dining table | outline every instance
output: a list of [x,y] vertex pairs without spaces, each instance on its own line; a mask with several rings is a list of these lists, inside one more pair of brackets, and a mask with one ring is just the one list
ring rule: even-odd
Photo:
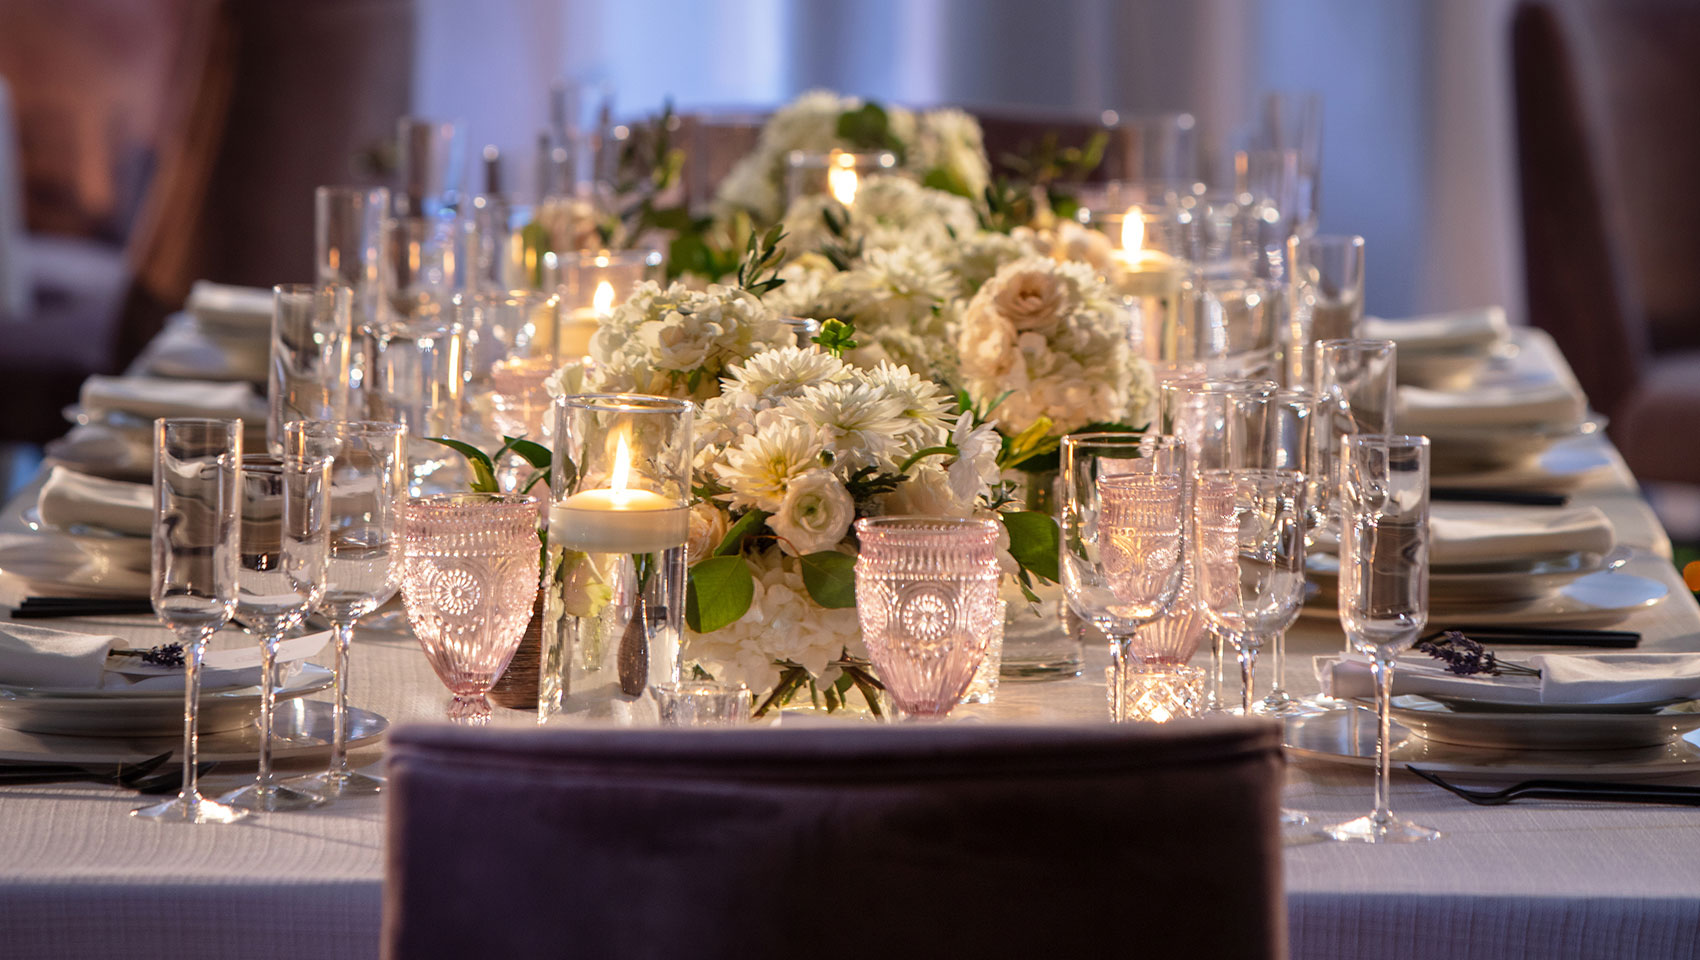
[[[1401,770],[1395,770],[1393,809],[1443,832],[1433,843],[1365,845],[1321,841],[1315,827],[1360,815],[1371,806],[1372,767],[1349,749],[1318,749],[1315,737],[1289,751],[1285,806],[1308,816],[1309,825],[1285,827],[1285,887],[1291,956],[1303,958],[1682,958],[1700,956],[1700,812],[1691,807],[1566,801],[1477,806]],[[347,797],[317,810],[257,816],[229,827],[168,825],[131,819],[136,794],[90,783],[0,787],[0,957],[98,956],[375,957],[378,951],[385,873],[385,796]],[[1611,618],[1613,627],[1641,633],[1640,651],[1700,651],[1700,608],[1674,567],[1669,538],[1605,433],[1597,431],[1563,440],[1567,453],[1592,465],[1569,491],[1572,504],[1597,506],[1612,522],[1622,563],[1593,577],[1638,577],[1664,587],[1664,595]],[[350,702],[395,724],[442,722],[449,695],[403,624],[392,619],[356,632],[350,678]],[[1108,722],[1107,650],[1088,644],[1082,673],[1073,679],[1002,683],[993,702],[960,706],[951,723],[1092,724]],[[1320,692],[1312,658],[1343,649],[1339,620],[1324,608],[1302,616],[1287,634],[1288,688],[1299,697]],[[0,519],[0,606],[14,606],[28,590],[4,560],[60,535],[28,523],[40,479],[8,502]],[[165,642],[168,632],[146,614],[56,618],[55,627],[120,635],[137,647]],[[213,795],[252,779],[253,765],[227,761],[202,778]],[[53,738],[0,730],[0,760],[49,748]],[[1359,742],[1373,735],[1373,715],[1355,708],[1336,712],[1339,737]],[[1519,330],[1522,348],[1567,377],[1563,359],[1539,331]],[[610,723],[594,706],[570,698],[551,724]],[[310,752],[280,761],[285,774],[313,772],[324,756]],[[491,722],[519,727],[537,722],[533,711],[498,708]],[[1518,777],[1488,767],[1456,774],[1463,781],[1506,783]],[[1700,783],[1700,763],[1683,770],[1659,768],[1659,782]],[[355,766],[382,765],[381,740],[353,751]],[[1203,903],[1187,923],[1232,923]],[[233,627],[213,638],[214,648],[252,642]],[[783,713],[778,723],[868,722]]]

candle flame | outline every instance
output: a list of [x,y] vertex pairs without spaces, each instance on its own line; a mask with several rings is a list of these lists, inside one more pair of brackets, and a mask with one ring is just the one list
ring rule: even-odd
[[630,453],[626,438],[623,434],[618,437],[618,442],[610,485],[612,490],[617,494],[623,493],[627,490],[630,468]]
[[1142,210],[1136,205],[1128,208],[1124,216],[1121,234],[1121,239],[1123,250],[1130,253],[1136,252],[1143,246],[1145,231]]
[[598,285],[593,296],[593,309],[600,318],[611,314],[614,297],[614,290],[610,282],[606,280],[601,280]]
[[834,164],[828,169],[828,188],[835,199],[845,207],[852,207],[859,188],[858,174],[851,167],[854,163],[854,159],[848,155],[839,155],[834,157]]

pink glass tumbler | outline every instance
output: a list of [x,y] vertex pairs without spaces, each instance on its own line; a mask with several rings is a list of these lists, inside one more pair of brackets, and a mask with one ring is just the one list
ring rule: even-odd
[[456,723],[487,723],[491,710],[486,694],[512,659],[530,619],[538,586],[540,543],[536,530],[538,511],[536,498],[483,493],[458,493],[410,499],[406,519],[405,555],[402,592],[411,626],[435,672],[454,695],[447,716]]
[[864,641],[871,659],[900,712],[907,718],[938,718],[947,714],[961,699],[983,658],[999,620],[999,570],[996,559],[997,524],[993,521],[921,517],[866,518],[856,523],[861,550],[855,567],[857,608]]

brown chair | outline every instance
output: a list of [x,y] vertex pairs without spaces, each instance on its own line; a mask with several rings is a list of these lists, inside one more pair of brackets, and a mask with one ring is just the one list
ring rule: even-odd
[[1524,4],[1513,15],[1511,40],[1529,320],[1555,337],[1596,409],[1611,417],[1611,434],[1636,476],[1645,480],[1700,483],[1700,456],[1684,438],[1700,435],[1700,268],[1700,102],[1692,94],[1700,85],[1700,6],[1681,0],[1615,0],[1611,3]]
[[1151,726],[1048,728],[959,725],[744,731],[506,730],[417,725],[392,731],[390,745],[382,957],[399,960],[449,956],[766,958],[800,954],[832,960],[887,955],[984,958],[1194,956],[1225,960],[1287,955],[1277,806],[1283,767],[1277,724],[1229,719]]

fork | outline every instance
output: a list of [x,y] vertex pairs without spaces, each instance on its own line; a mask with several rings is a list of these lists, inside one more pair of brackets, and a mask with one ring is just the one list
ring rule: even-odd
[[1596,781],[1532,780],[1517,783],[1499,790],[1477,790],[1464,788],[1448,782],[1436,775],[1407,764],[1406,770],[1474,804],[1488,806],[1504,805],[1518,799],[1580,800],[1625,803],[1646,803],[1700,806],[1700,787],[1676,785]]

